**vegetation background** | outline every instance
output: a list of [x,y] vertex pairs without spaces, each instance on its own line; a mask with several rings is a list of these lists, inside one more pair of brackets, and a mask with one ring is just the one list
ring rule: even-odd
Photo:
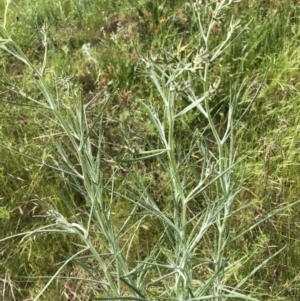
[[[69,0],[37,1],[18,0],[10,3],[6,27],[14,40],[35,65],[42,66],[45,52],[41,30],[47,31],[48,50],[45,71],[45,81],[51,83],[53,71],[61,102],[68,99],[71,110],[78,105],[79,98],[92,105],[88,116],[94,116],[105,98],[110,98],[105,108],[103,123],[105,128],[102,148],[104,160],[102,171],[107,178],[114,168],[115,184],[124,195],[130,195],[129,187],[135,183],[134,172],[136,168],[150,190],[155,190],[158,204],[162,211],[167,210],[171,197],[165,187],[166,178],[155,160],[145,160],[132,167],[128,162],[116,167],[117,158],[125,158],[135,152],[135,146],[148,142],[155,144],[155,127],[146,120],[146,113],[141,103],[156,103],[159,96],[144,71],[141,54],[157,53],[162,49],[177,49],[189,42],[188,48],[193,48],[193,20],[187,9],[188,1],[178,0],[163,1],[103,0]],[[242,191],[237,195],[236,208],[247,207],[233,215],[230,227],[233,233],[241,232],[271,212],[297,201],[300,181],[299,164],[300,133],[299,116],[299,40],[300,4],[294,0],[243,0],[229,6],[223,19],[214,29],[211,44],[216,43],[227,35],[226,19],[240,19],[243,26],[247,24],[247,28],[223,54],[210,71],[221,78],[221,87],[213,109],[219,128],[224,127],[224,116],[228,109],[224,100],[234,86],[246,80],[245,95],[259,93],[249,112],[243,117],[236,138],[239,156],[247,155],[247,159],[234,170],[235,177],[243,177]],[[82,217],[85,205],[82,195],[71,185],[66,185],[57,172],[47,166],[57,166],[57,151],[53,145],[53,140],[64,141],[65,135],[42,108],[42,96],[36,85],[32,70],[9,54],[1,50],[0,109],[0,160],[0,232],[2,238],[32,231],[47,224],[46,203],[52,203],[66,217]],[[230,280],[242,279],[271,255],[286,245],[285,250],[269,261],[248,280],[245,290],[254,293],[259,300],[300,300],[299,256],[300,252],[299,227],[300,206],[295,206],[267,219],[230,246],[235,258],[249,255]],[[68,235],[36,234],[23,238],[17,237],[0,243],[0,288],[2,300],[33,300],[65,259],[78,252],[79,241],[70,240]],[[87,280],[91,275],[81,262],[70,262],[45,291],[40,300],[90,300],[91,296],[97,296],[97,286]],[[140,229],[138,239],[134,243],[142,258],[149,252],[157,239],[160,225],[147,220]],[[187,115],[178,135],[184,136],[183,143],[190,144],[191,128],[205,124],[192,113]],[[120,198],[114,207],[115,227],[120,227],[132,208]],[[6,1],[0,2],[0,15],[4,15]],[[147,137],[142,136],[143,128],[147,128]],[[243,115],[242,106],[236,114]],[[31,102],[27,95],[38,101]],[[66,108],[63,114],[69,114]]]

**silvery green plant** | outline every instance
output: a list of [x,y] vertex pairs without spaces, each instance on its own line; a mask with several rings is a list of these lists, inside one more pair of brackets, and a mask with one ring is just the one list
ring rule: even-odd
[[[88,279],[101,287],[101,300],[230,300],[234,298],[242,300],[259,300],[242,292],[243,286],[254,273],[270,259],[281,251],[276,252],[257,267],[246,277],[235,284],[229,283],[230,278],[245,258],[234,261],[227,255],[230,244],[278,211],[267,216],[245,231],[233,237],[230,232],[230,220],[234,213],[234,203],[241,187],[233,179],[234,169],[243,158],[237,158],[235,143],[235,132],[241,119],[235,119],[235,113],[246,82],[242,82],[239,89],[232,89],[227,98],[228,108],[224,128],[220,130],[212,113],[212,101],[222,84],[222,79],[211,74],[211,66],[230,46],[240,25],[238,21],[231,20],[225,39],[211,49],[210,42],[214,26],[221,21],[224,10],[237,1],[224,0],[220,1],[189,1],[185,7],[193,16],[199,30],[198,39],[198,48],[192,50],[180,44],[175,53],[164,48],[163,55],[150,54],[148,58],[142,58],[146,74],[151,78],[162,104],[142,103],[159,140],[159,147],[146,150],[138,146],[134,157],[127,162],[144,161],[149,158],[156,159],[168,179],[166,184],[172,200],[168,210],[162,210],[156,202],[154,195],[137,171],[135,183],[123,194],[116,186],[119,166],[113,166],[110,176],[104,176],[101,171],[103,160],[103,114],[110,97],[103,100],[97,116],[91,121],[88,112],[90,103],[85,104],[80,98],[74,109],[72,102],[61,98],[58,90],[51,89],[45,78],[47,55],[47,30],[46,25],[41,31],[45,48],[44,61],[40,69],[34,66],[10,36],[6,28],[7,3],[3,24],[0,28],[0,48],[23,62],[32,72],[35,83],[44,97],[43,101],[37,100],[26,94],[21,88],[14,86],[14,91],[35,104],[37,109],[47,109],[47,116],[59,131],[64,133],[64,139],[53,141],[57,151],[58,165],[52,166],[43,161],[44,166],[52,168],[63,181],[81,194],[85,201],[85,218],[78,217],[75,209],[69,209],[74,213],[71,218],[63,215],[54,204],[45,204],[50,223],[33,231],[17,234],[1,241],[18,236],[26,237],[40,233],[68,234],[81,241],[77,252],[64,262],[34,300],[39,300],[43,293],[70,261],[85,258],[97,263],[98,278]],[[134,262],[131,258],[135,245],[134,241],[144,223],[151,216],[162,225],[161,232],[148,255]],[[180,137],[176,131],[190,112],[206,121],[205,127],[193,128],[188,148],[180,148]],[[121,198],[131,204],[131,211],[125,218],[121,228],[116,227],[113,210],[116,200]],[[209,22],[203,23],[203,13],[211,11]],[[190,205],[197,203],[201,209],[197,212],[191,212]],[[246,112],[250,107],[257,94],[249,96]],[[200,96],[196,92],[196,83],[201,83]],[[179,106],[182,97],[188,102]],[[195,161],[199,166],[194,169]],[[55,73],[53,77],[57,87]]]
[[[158,283],[163,280],[165,284],[164,291],[159,298],[171,298],[175,300],[226,300],[230,298],[238,298],[248,300],[257,300],[238,291],[242,283],[234,287],[229,287],[226,282],[238,263],[229,263],[226,253],[229,243],[237,238],[230,238],[230,219],[233,213],[233,204],[240,189],[232,179],[234,167],[240,162],[236,157],[234,133],[240,121],[233,118],[245,82],[241,83],[240,88],[228,95],[228,104],[227,121],[225,127],[221,132],[217,126],[212,111],[212,100],[222,82],[220,78],[213,78],[210,72],[210,68],[232,43],[233,35],[239,27],[239,21],[230,20],[226,38],[211,50],[210,45],[211,35],[214,27],[221,19],[225,9],[235,1],[191,1],[187,6],[196,21],[199,29],[199,44],[198,49],[192,50],[179,44],[176,53],[165,50],[165,56],[152,55],[147,59],[143,58],[146,70],[157,90],[162,100],[162,112],[158,112],[154,107],[146,103],[144,105],[160,139],[162,147],[157,151],[157,155],[165,157],[159,159],[164,161],[165,170],[169,177],[172,194],[173,206],[172,219],[160,212],[148,195],[145,195],[142,205],[149,210],[165,225],[166,232],[170,232],[174,242],[170,250],[164,251],[168,263],[157,266],[160,277],[153,281]],[[181,142],[176,140],[175,127],[191,110],[200,115],[206,120],[206,128],[194,128],[194,134],[191,138],[190,148],[183,154],[178,155],[178,146]],[[189,159],[194,154],[202,157],[201,164],[201,174],[196,177],[190,185],[187,170],[190,164]],[[205,203],[205,208],[195,216],[188,217],[189,206],[195,199]],[[209,265],[213,266],[208,277],[204,280],[194,276],[195,271]],[[201,244],[211,251],[210,258],[201,257],[199,248]],[[211,12],[211,21],[205,26],[203,22],[203,14],[206,10]],[[195,82],[201,82],[202,90],[201,96],[195,93]],[[179,110],[178,104],[183,96],[189,103]],[[204,129],[212,134],[213,142],[205,138]],[[248,109],[256,96],[248,101]],[[190,52],[184,57],[180,52]],[[185,169],[181,171],[182,160]],[[139,154],[147,154],[140,149]],[[151,266],[150,260],[145,265]]]
[[[164,241],[168,248],[158,244],[144,261],[143,271],[148,268],[156,269],[158,276],[145,286],[162,285],[163,289],[158,299],[173,300],[227,300],[233,298],[248,300],[258,300],[249,294],[243,294],[242,288],[256,271],[285,248],[280,249],[254,269],[244,279],[233,285],[229,280],[246,258],[242,258],[234,261],[229,255],[230,245],[246,233],[250,231],[260,223],[280,211],[274,211],[245,231],[234,235],[230,233],[230,221],[236,211],[235,200],[242,187],[237,184],[234,168],[246,158],[238,158],[235,143],[235,132],[238,128],[242,118],[250,108],[260,89],[245,99],[246,81],[240,82],[239,88],[231,87],[230,92],[227,96],[228,111],[224,113],[226,122],[221,128],[213,110],[215,104],[213,100],[222,86],[222,78],[214,76],[211,68],[243,31],[247,29],[248,24],[240,29],[240,21],[231,19],[228,26],[225,38],[212,48],[211,43],[214,27],[222,21],[226,9],[236,1],[190,1],[185,8],[192,14],[199,30],[197,48],[193,49],[180,43],[175,51],[163,49],[160,54],[150,54],[148,58],[142,57],[146,72],[152,81],[161,100],[161,104],[144,102],[142,103],[160,140],[159,148],[148,151],[141,149],[137,151],[143,161],[147,157],[157,156],[160,168],[168,175],[168,183],[172,196],[172,207],[165,213],[156,205],[154,195],[142,181],[136,183],[140,194],[139,205],[151,215],[156,217],[164,226]],[[178,133],[180,126],[184,124],[186,115],[192,113],[206,121],[205,127],[193,128],[188,149],[181,148],[182,138]],[[195,203],[205,205],[200,212],[195,212],[190,216],[190,204]],[[193,173],[193,157],[198,157],[201,170],[200,174]],[[235,117],[240,101],[247,105],[244,111],[237,119]],[[161,263],[156,259],[164,256],[166,263]],[[184,105],[179,105],[183,99],[188,102]],[[196,90],[201,90],[201,95],[196,94]],[[201,270],[205,275],[197,275]]]

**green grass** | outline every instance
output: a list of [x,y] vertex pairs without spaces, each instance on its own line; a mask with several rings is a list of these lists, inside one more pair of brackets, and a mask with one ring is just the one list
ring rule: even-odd
[[[5,1],[0,4],[2,18],[1,45],[9,48],[1,50],[0,108],[1,112],[0,133],[1,143],[0,196],[1,250],[0,279],[3,298],[10,300],[95,300],[101,298],[153,300],[299,300],[298,258],[300,249],[297,227],[299,212],[297,205],[299,184],[298,67],[299,7],[292,1],[260,1],[233,3],[225,9],[222,20],[211,28],[212,34],[206,43],[201,34],[200,19],[204,28],[210,24],[216,4],[198,11],[190,6],[196,1],[131,1],[70,1],[64,0],[45,5],[44,1],[11,3],[5,15]],[[230,19],[241,19],[241,27],[236,30],[212,66],[200,51],[202,46],[211,55],[228,35]],[[195,72],[185,68],[195,68],[202,58],[201,69]],[[203,103],[194,103],[203,95]],[[14,43],[5,41],[10,35]],[[47,40],[47,55],[43,44]],[[6,50],[18,50],[12,54]]]

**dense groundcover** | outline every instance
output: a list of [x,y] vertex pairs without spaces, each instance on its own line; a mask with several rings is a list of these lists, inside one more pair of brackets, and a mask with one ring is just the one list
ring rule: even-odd
[[7,0],[0,3],[1,24],[0,29],[0,160],[0,276],[1,300],[222,300],[300,300],[299,267],[299,174],[299,29],[300,7],[297,1],[250,1],[213,0],[205,1],[61,0],[45,1]]

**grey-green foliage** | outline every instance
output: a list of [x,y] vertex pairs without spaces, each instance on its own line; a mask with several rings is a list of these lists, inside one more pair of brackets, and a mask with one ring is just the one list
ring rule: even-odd
[[[186,8],[192,15],[199,32],[197,36],[198,46],[190,50],[189,45],[178,45],[177,50],[163,49],[163,53],[142,58],[145,69],[160,97],[160,105],[143,101],[142,104],[156,132],[158,147],[148,150],[138,146],[133,157],[120,160],[129,164],[149,159],[158,161],[167,180],[166,185],[170,201],[168,209],[160,208],[152,191],[138,169],[133,177],[135,181],[123,191],[118,189],[118,162],[113,162],[110,176],[102,174],[104,135],[103,121],[109,97],[105,98],[99,108],[98,114],[91,121],[89,113],[91,102],[85,103],[81,97],[76,103],[61,99],[59,91],[51,88],[45,79],[47,51],[41,68],[35,67],[11,38],[6,28],[6,15],[1,30],[0,48],[23,62],[32,72],[35,83],[43,96],[43,101],[37,100],[24,93],[21,88],[15,87],[15,91],[36,105],[36,109],[47,110],[54,128],[63,133],[62,139],[53,141],[57,151],[57,165],[51,166],[44,161],[44,166],[51,167],[64,182],[77,190],[84,200],[84,217],[77,214],[75,208],[72,218],[63,215],[54,203],[46,203],[48,224],[35,230],[14,235],[3,240],[19,236],[26,237],[40,233],[68,234],[81,242],[76,253],[63,263],[34,300],[38,300],[51,283],[62,271],[68,263],[88,253],[88,258],[93,260],[100,272],[99,277],[93,280],[101,289],[100,300],[109,300],[228,300],[232,298],[247,300],[258,300],[242,290],[243,286],[255,272],[282,249],[274,253],[244,278],[236,283],[232,280],[235,272],[246,258],[233,259],[227,252],[231,243],[266,219],[284,209],[275,211],[241,233],[232,236],[230,232],[230,219],[234,216],[235,199],[241,188],[233,177],[235,168],[244,158],[236,158],[235,133],[242,116],[235,118],[235,112],[243,97],[246,80],[242,81],[239,88],[231,90],[226,99],[228,107],[223,128],[218,127],[212,111],[212,100],[222,85],[222,78],[211,74],[211,66],[230,46],[234,39],[240,26],[239,21],[230,19],[225,39],[211,49],[210,43],[211,35],[215,25],[222,21],[222,15],[228,7],[237,1],[224,0],[220,1],[189,1]],[[139,231],[149,217],[160,223],[160,232],[149,253],[142,258],[131,258],[135,251]],[[191,112],[205,120],[205,127],[193,127],[189,147],[182,147],[178,130],[186,115]],[[116,202],[121,199],[132,205],[121,226],[117,226],[114,209]],[[256,93],[243,100],[247,111],[256,97]],[[210,10],[211,14],[209,22],[203,22],[203,12]],[[44,45],[47,50],[47,29],[43,28],[42,32]],[[201,95],[196,94],[195,86],[200,84]],[[192,204],[198,204],[197,211],[192,210]],[[55,73],[52,78],[55,84]]]

